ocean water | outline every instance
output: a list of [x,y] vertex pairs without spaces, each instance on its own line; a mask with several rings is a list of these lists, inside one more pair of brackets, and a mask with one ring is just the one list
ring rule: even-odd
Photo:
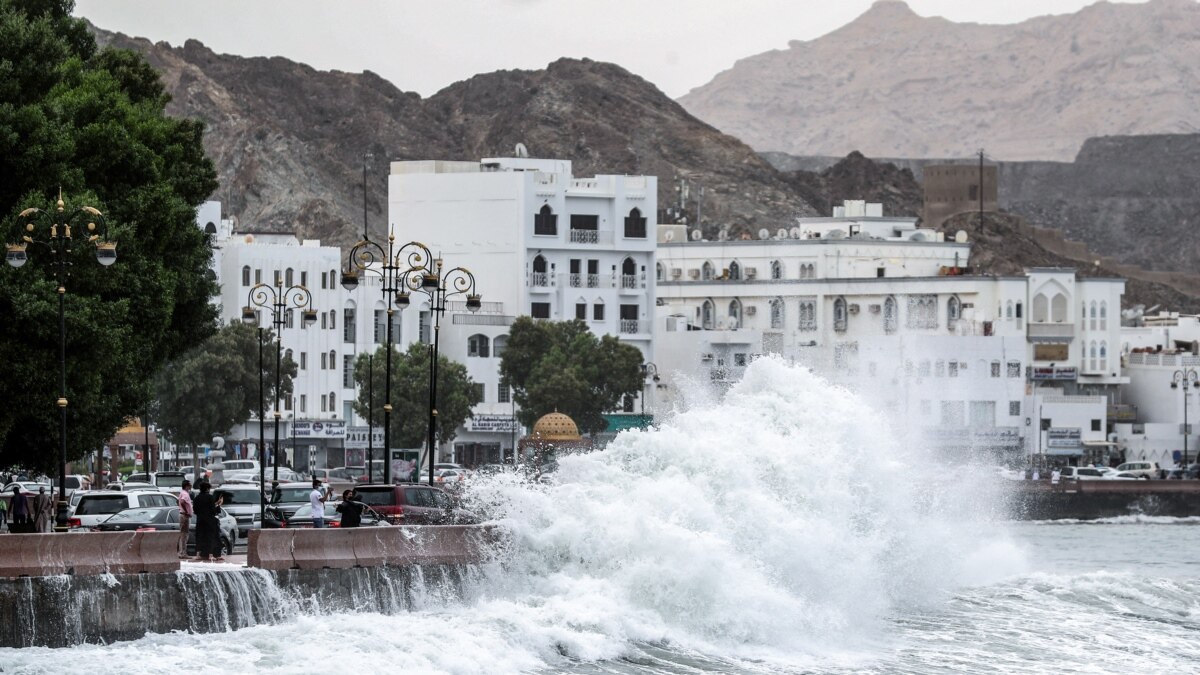
[[1122,518],[1099,522],[1008,522],[998,507],[993,476],[982,468],[940,466],[895,424],[855,395],[803,370],[764,358],[720,401],[698,401],[654,431],[624,434],[602,452],[563,458],[552,481],[534,485],[507,474],[476,482],[468,496],[472,507],[488,515],[506,532],[500,559],[471,575],[462,600],[430,594],[417,610],[399,615],[327,613],[310,606],[285,622],[222,633],[153,635],[131,642],[60,649],[0,649],[3,673],[158,673],[178,669],[236,673],[390,672],[423,673],[827,673],[1200,672],[1200,519]]

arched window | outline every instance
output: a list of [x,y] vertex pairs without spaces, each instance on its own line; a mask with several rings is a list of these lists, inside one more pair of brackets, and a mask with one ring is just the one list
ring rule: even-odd
[[709,261],[705,261],[702,266],[702,280],[714,280],[714,265]]
[[1092,341],[1090,345],[1090,370],[1094,372],[1098,369],[1098,346],[1096,341]]
[[507,343],[508,335],[501,335],[495,337],[492,341],[492,346],[493,348],[492,353],[493,357],[498,358],[502,357]]
[[328,410],[332,413],[336,413],[336,396],[334,392],[330,392],[328,395]]
[[535,287],[545,287],[549,285],[549,277],[547,273],[548,267],[546,259],[541,255],[537,255],[533,260],[532,266],[533,270],[531,281],[531,285]]
[[729,327],[735,329],[742,325],[742,303],[736,298],[730,302],[728,309],[729,323]]
[[883,306],[883,321],[885,333],[890,334],[896,332],[898,326],[897,313],[897,304],[894,297],[890,296],[885,299]]
[[714,328],[714,320],[715,308],[711,300],[705,300],[702,305],[701,310],[701,324],[704,329],[711,330]]
[[251,286],[251,268],[248,266],[244,266],[242,269],[242,286]]
[[336,359],[337,355],[334,350],[330,350],[328,357],[329,361],[329,369],[336,370]]
[[935,377],[945,377],[945,363],[943,359],[939,359],[935,361],[934,368],[934,373]]
[[1068,318],[1067,299],[1065,295],[1061,293],[1056,293],[1051,300],[1051,305],[1050,318],[1053,323],[1064,323]]
[[770,304],[770,325],[772,329],[782,329],[785,324],[784,308],[785,308],[783,299],[777,297],[772,300]]
[[285,272],[285,285],[289,287],[294,286],[294,272],[293,268],[287,268]]
[[665,266],[660,262],[656,264],[656,277],[657,281],[663,281],[665,277]]
[[624,225],[624,236],[627,238],[638,238],[645,239],[647,235],[646,218],[642,216],[639,208],[633,208],[630,212],[629,216],[625,218]]
[[1097,320],[1098,308],[1096,301],[1092,301],[1090,307],[1090,313],[1089,330],[1096,330],[1098,326]]
[[1099,307],[1099,330],[1107,330],[1107,301],[1101,301]]
[[771,272],[771,279],[776,280],[783,279],[783,266],[782,262],[778,260],[772,261],[770,266]]
[[1103,372],[1108,370],[1107,357],[1107,341],[1101,341],[1099,348],[1099,371]]
[[807,271],[806,278],[815,278],[815,265],[810,263],[806,265],[806,273]]
[[467,341],[468,351],[467,357],[474,357],[485,358],[489,356],[490,339],[485,335],[481,334],[474,334],[469,337]]
[[627,289],[633,289],[637,287],[637,267],[632,258],[627,257],[622,261],[621,276],[621,287]]
[[553,212],[550,206],[546,203],[534,217],[534,235],[556,235],[557,231],[556,225],[557,221],[557,217]]
[[848,321],[847,304],[844,298],[840,297],[834,300],[833,309],[834,330],[841,332],[846,331]]
[[741,267],[737,261],[731,261],[728,270],[728,280],[741,280]]
[[1049,303],[1048,299],[1044,294],[1038,293],[1033,300],[1033,311],[1031,319],[1035,323],[1045,323],[1049,321]]
[[284,358],[287,360],[294,360],[293,357],[293,350],[291,349],[287,349],[284,353]]
[[545,258],[541,255],[536,255],[533,261],[533,271],[536,273],[545,273],[547,270],[547,263]]
[[214,223],[210,221],[210,222],[206,223],[205,228],[205,233],[213,235],[217,234],[217,229]]
[[953,331],[955,327],[954,324],[961,318],[961,304],[959,300],[956,296],[952,296],[948,301],[947,308],[947,328],[952,331]]
[[1005,316],[1006,319],[1012,319],[1014,315],[1013,312],[1013,301],[1009,300],[1006,305]]

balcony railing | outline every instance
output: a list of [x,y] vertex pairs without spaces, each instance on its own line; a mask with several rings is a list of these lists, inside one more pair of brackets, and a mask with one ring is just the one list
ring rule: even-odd
[[579,273],[569,273],[569,283],[570,287],[577,288],[582,287],[582,275]]
[[1074,340],[1075,332],[1074,324],[1070,323],[1029,323],[1027,326],[1027,336],[1030,342],[1040,342],[1052,341],[1057,342]]
[[598,274],[587,274],[587,288],[600,288],[600,279]]
[[554,276],[544,272],[533,272],[530,276],[530,286],[537,288],[548,288],[553,286]]
[[639,320],[635,320],[621,319],[619,329],[621,334],[635,334],[639,333]]
[[610,231],[602,231],[587,229],[569,229],[569,239],[570,243],[611,245],[613,242],[613,233]]
[[639,288],[638,279],[636,275],[621,275],[621,289],[634,289]]

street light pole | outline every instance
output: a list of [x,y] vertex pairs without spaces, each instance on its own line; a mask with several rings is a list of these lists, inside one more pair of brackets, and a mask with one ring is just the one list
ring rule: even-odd
[[259,397],[260,401],[259,412],[260,439],[259,450],[260,478],[260,524],[265,524],[266,487],[265,482],[265,466],[266,462],[265,447],[265,403],[264,370],[264,349],[263,330],[260,325],[257,329],[259,364]]
[[1190,389],[1196,385],[1200,376],[1194,368],[1178,369],[1172,374],[1171,389],[1179,388],[1182,383],[1183,399],[1183,454],[1181,467],[1185,475],[1189,465],[1188,440],[1190,429],[1188,425],[1188,415],[1187,396]]
[[[56,531],[66,531],[67,511],[65,488],[67,454],[66,445],[67,423],[65,302],[66,284],[72,262],[72,225],[86,223],[86,242],[95,246],[95,258],[105,268],[116,261],[116,243],[107,240],[107,230],[103,213],[91,206],[77,207],[68,213],[60,191],[53,213],[29,207],[19,214],[19,219],[25,220],[24,233],[18,242],[7,244],[6,262],[15,269],[23,266],[27,260],[27,246],[33,244],[47,248],[51,253],[58,295],[59,351],[59,395],[56,404],[59,409],[59,475],[56,517]],[[49,233],[45,239],[34,238],[39,225],[48,227]]]
[[643,390],[641,398],[641,421],[644,426],[646,424],[645,413],[646,385],[648,378],[655,383],[659,382],[660,378],[656,364],[652,362],[647,362],[641,365],[643,380]]

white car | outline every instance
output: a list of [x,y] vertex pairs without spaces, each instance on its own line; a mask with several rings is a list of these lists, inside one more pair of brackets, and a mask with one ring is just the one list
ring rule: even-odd
[[30,481],[17,481],[6,484],[2,491],[6,493],[11,493],[15,487],[19,487],[22,494],[30,495],[34,495],[38,494],[40,488],[44,488],[47,493],[52,492],[52,487],[49,483],[45,483]]
[[1144,476],[1147,478],[1157,478],[1160,474],[1160,469],[1157,463],[1144,461],[1138,461],[1134,462],[1127,462],[1116,467],[1116,472],[1121,472],[1130,473],[1139,476]]
[[69,527],[89,529],[105,520],[113,514],[128,508],[151,507],[176,507],[178,502],[174,496],[160,491],[154,486],[147,490],[99,491],[89,491],[81,497],[68,523]]

